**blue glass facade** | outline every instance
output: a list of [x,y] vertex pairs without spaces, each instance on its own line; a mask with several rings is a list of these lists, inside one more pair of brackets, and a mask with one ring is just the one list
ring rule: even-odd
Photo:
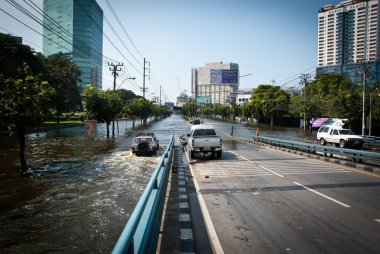
[[43,42],[43,53],[47,56],[61,51],[64,55],[72,57],[74,61],[82,71],[81,81],[79,85],[82,87],[92,84],[100,90],[102,87],[102,74],[103,22],[103,12],[95,0],[68,0],[64,1],[56,0],[44,0],[43,8],[45,13],[44,17]]
[[350,79],[353,83],[358,84],[362,84],[363,78],[362,74],[364,69],[365,69],[367,74],[366,83],[370,86],[376,82],[380,82],[379,72],[380,70],[380,64],[379,60],[374,62],[366,62],[365,68],[364,67],[362,63],[351,64],[343,65],[325,66],[317,68],[316,74],[327,74],[334,73],[342,75]]

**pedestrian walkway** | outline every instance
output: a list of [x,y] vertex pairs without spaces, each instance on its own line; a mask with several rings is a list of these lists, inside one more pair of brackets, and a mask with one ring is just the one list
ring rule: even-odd
[[163,217],[161,227],[158,246],[157,253],[195,253],[194,246],[194,239],[191,220],[185,177],[185,166],[183,161],[181,148],[175,148],[173,158],[172,169],[169,176]]

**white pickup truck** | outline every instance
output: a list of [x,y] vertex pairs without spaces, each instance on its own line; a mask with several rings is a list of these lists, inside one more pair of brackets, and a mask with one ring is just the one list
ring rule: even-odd
[[360,136],[354,134],[350,129],[345,129],[341,127],[343,126],[326,125],[322,125],[319,129],[317,134],[317,138],[319,141],[321,145],[326,145],[327,143],[331,143],[342,148],[349,146],[354,147],[361,149],[364,143],[364,138]]
[[222,139],[218,136],[217,136],[215,131],[212,126],[208,125],[200,124],[202,125],[192,125],[190,134],[187,134],[188,137],[187,148],[189,155],[189,159],[194,158],[195,154],[199,154],[201,153],[205,154],[207,153],[211,153],[212,157],[217,156],[217,158],[221,158],[222,152]]

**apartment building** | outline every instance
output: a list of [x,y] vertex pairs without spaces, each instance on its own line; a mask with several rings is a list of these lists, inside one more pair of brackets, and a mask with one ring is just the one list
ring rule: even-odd
[[363,77],[363,70],[367,70],[367,79],[371,82],[378,81],[379,77],[378,73],[379,67],[379,21],[378,0],[349,0],[336,5],[327,5],[321,8],[318,15],[318,61],[317,74],[324,73],[338,73],[347,76],[354,82],[359,83]]

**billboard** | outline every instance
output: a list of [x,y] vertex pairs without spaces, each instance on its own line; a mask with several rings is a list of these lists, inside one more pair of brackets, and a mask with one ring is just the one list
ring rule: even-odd
[[210,69],[210,84],[219,84],[234,83],[238,83],[238,70],[217,69],[216,69]]
[[212,103],[212,99],[211,96],[197,96],[196,99],[197,104],[203,105],[207,104],[211,104]]

